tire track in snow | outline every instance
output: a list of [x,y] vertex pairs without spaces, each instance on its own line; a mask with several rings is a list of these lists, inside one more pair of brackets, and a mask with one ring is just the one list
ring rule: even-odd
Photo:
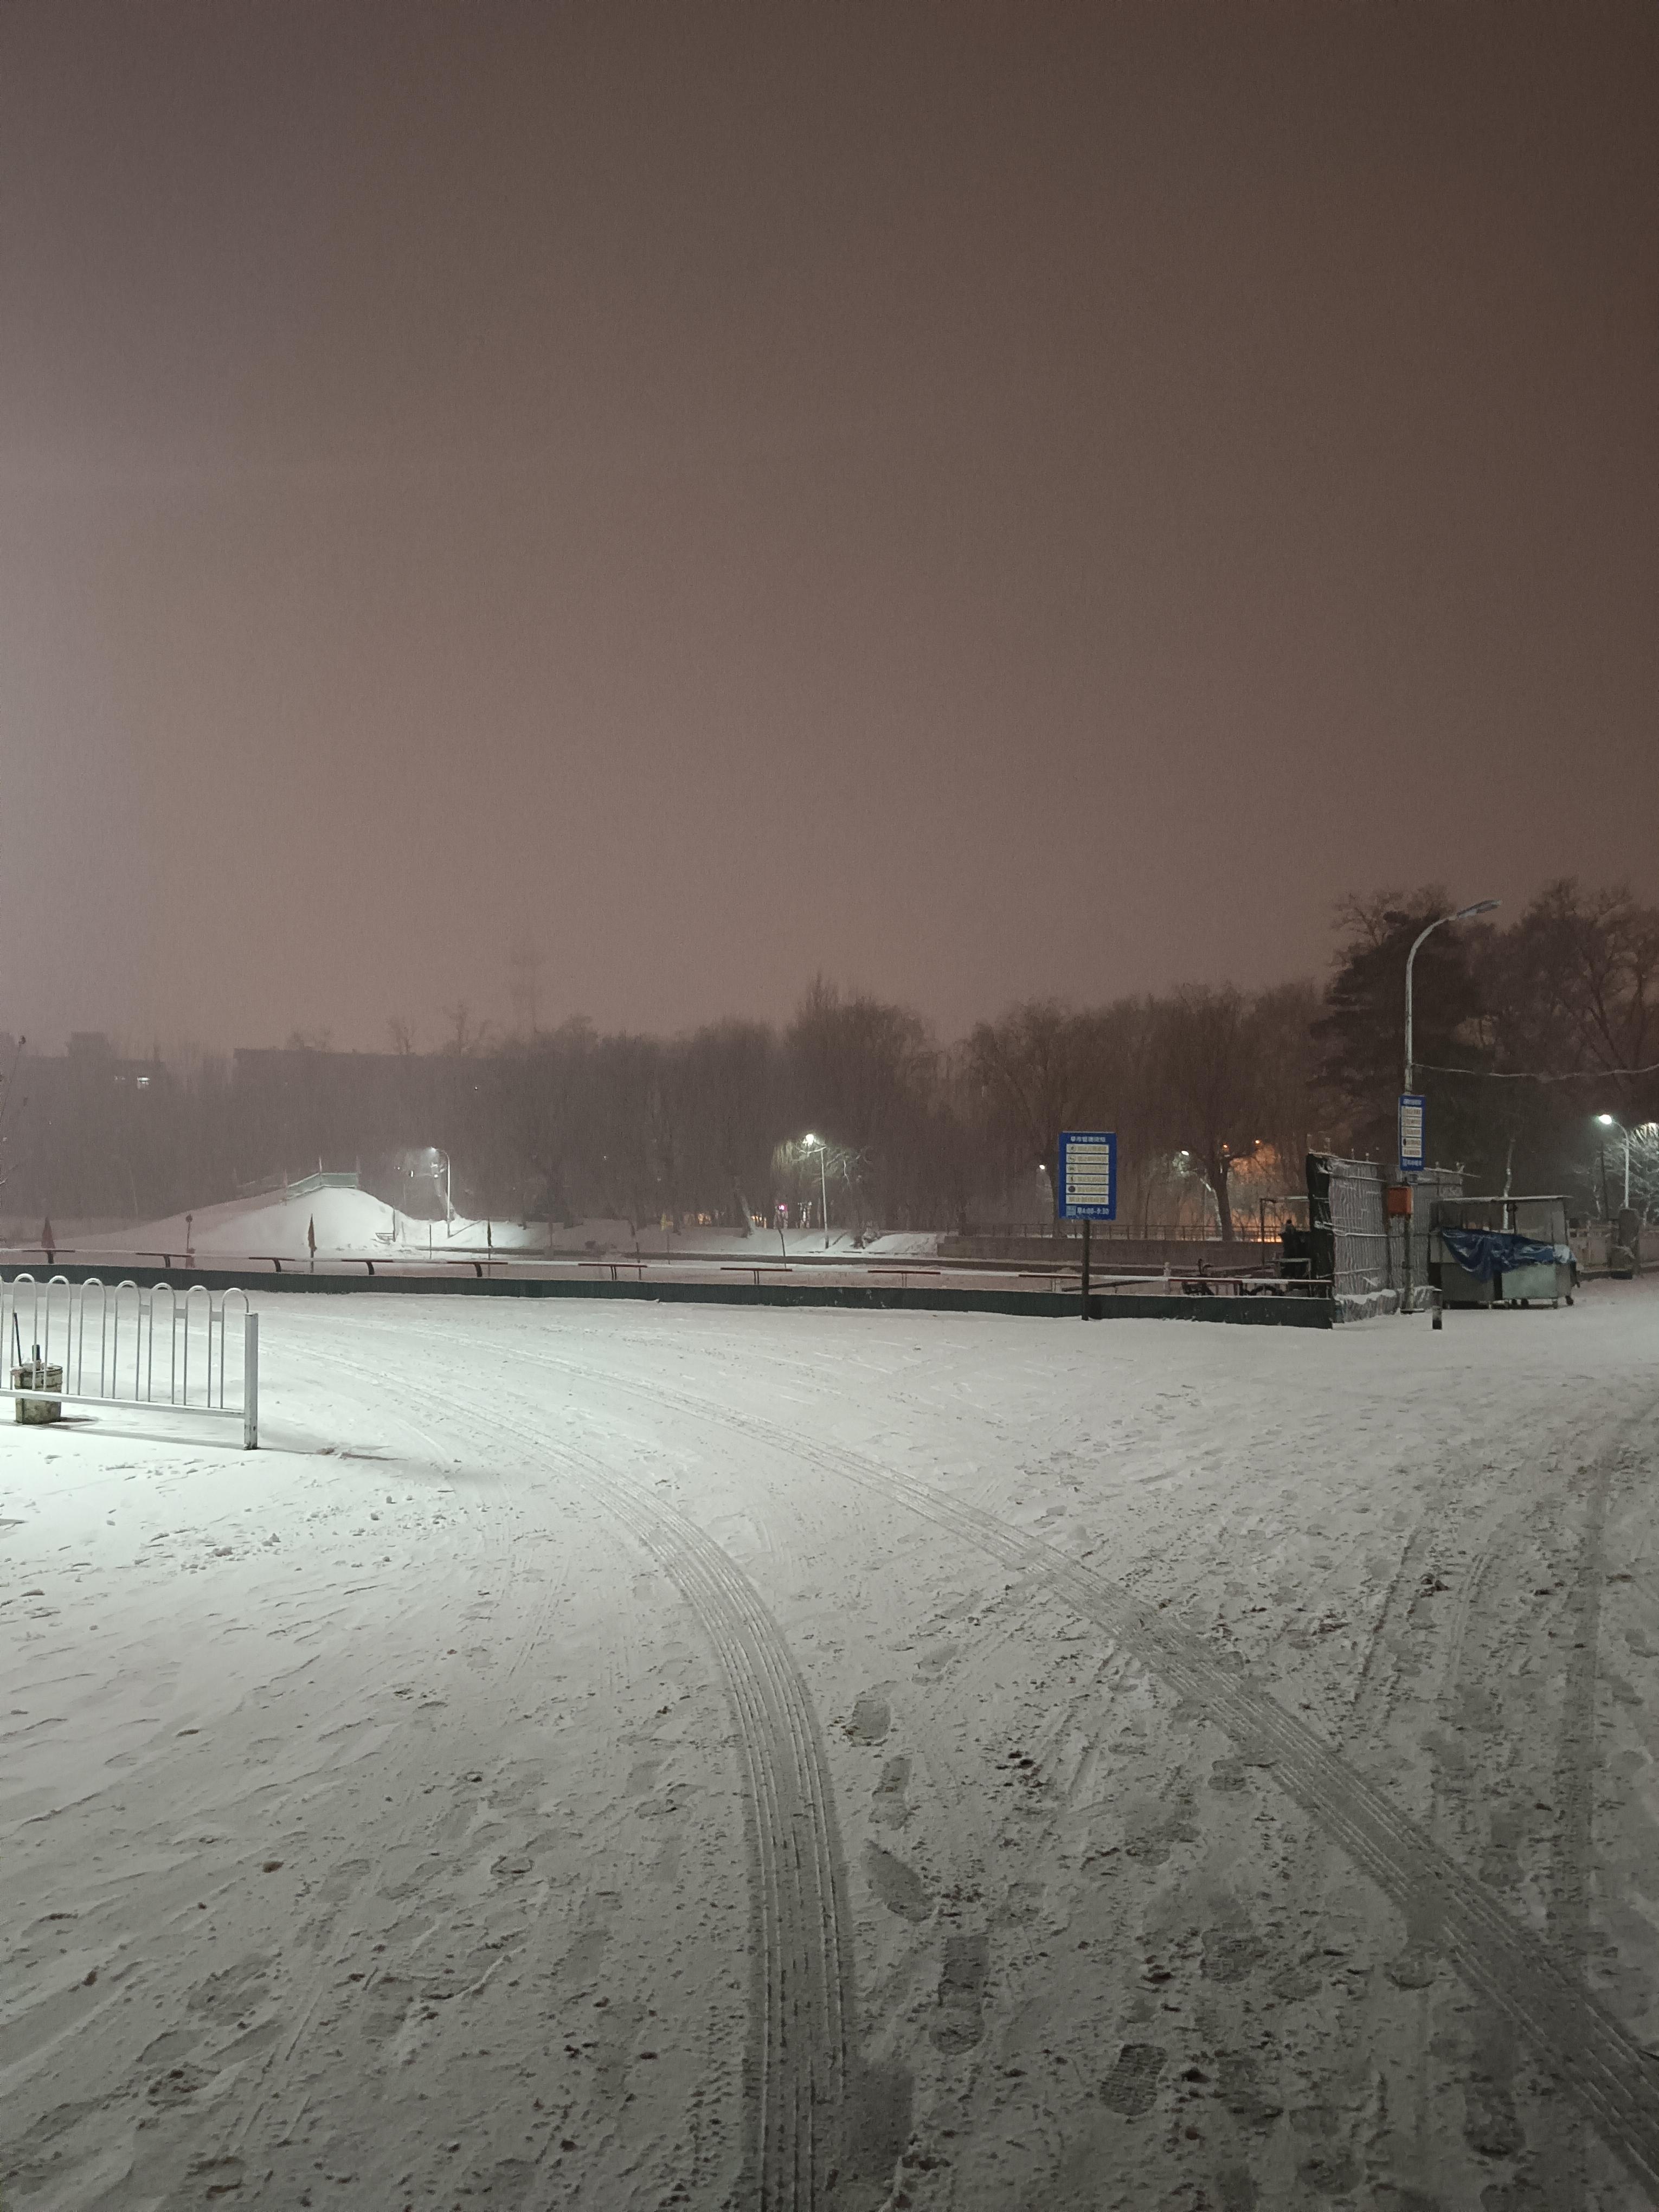
[[[1601,1607],[1606,1571],[1605,1540],[1607,1514],[1614,1468],[1624,1462],[1624,1451],[1617,1444],[1604,1450],[1582,1472],[1575,1486],[1585,1497],[1584,1516],[1576,1551],[1567,1613],[1572,1632],[1557,1735],[1553,1790],[1559,1821],[1551,1852],[1547,1925],[1562,1955],[1581,1981],[1587,1972],[1590,1929],[1590,1887],[1593,1878],[1595,1769],[1598,1762],[1596,1701]],[[1586,2179],[1582,2142],[1576,2128],[1556,2126],[1540,2158],[1540,2174],[1559,2212],[1578,2212],[1585,2203]]]
[[[1647,2185],[1659,2191],[1659,2067],[1640,2043],[1581,1983],[1579,1960],[1565,1958],[1520,1923],[1495,1893],[1449,1856],[1422,1826],[1350,1767],[1327,1740],[1279,1705],[1270,1692],[1094,1569],[912,1478],[714,1403],[605,1371],[606,1385],[738,1430],[863,1488],[902,1502],[927,1520],[1021,1572],[1042,1571],[1054,1592],[1216,1721],[1346,1853],[1473,1990],[1495,2006],[1571,2094],[1611,2150]],[[595,1369],[543,1353],[544,1363],[592,1381]]]
[[[1473,1505],[1461,1489],[1444,1489],[1412,1532],[1375,1623],[1352,1700],[1335,1740],[1339,1748],[1383,1740],[1401,1704],[1413,1711],[1409,1677],[1389,1679],[1389,1659],[1397,1659],[1415,1614],[1450,1589],[1437,1636],[1440,1645],[1429,1703],[1414,1707],[1419,1725],[1432,1719],[1441,1732],[1441,1748],[1431,1754],[1423,1826],[1432,1838],[1444,1839],[1470,1792],[1449,1793],[1444,1745],[1466,1740],[1461,1713],[1467,1693],[1481,1690],[1492,1657],[1486,1615],[1488,1587],[1508,1559],[1517,1534],[1536,1523],[1540,1501],[1534,1497],[1501,1510],[1504,1492],[1476,1493]],[[1419,1982],[1414,1975],[1395,1984],[1413,1998],[1401,2101],[1382,2117],[1372,2112],[1349,2147],[1354,2157],[1370,2162],[1390,2129],[1408,2165],[1414,2154],[1420,2179],[1429,2176],[1427,2145],[1431,2116],[1449,2078],[1444,2025],[1437,2064],[1434,2051],[1438,1990],[1433,1977]],[[1480,2128],[1489,2132],[1498,2120],[1517,2124],[1514,2100],[1516,2039],[1506,2015],[1459,2003],[1469,2045],[1465,2062],[1463,2141],[1472,2145],[1470,2086],[1477,2087]],[[1352,2059],[1368,2023],[1352,2012],[1343,2016],[1336,2040]],[[1419,1951],[1435,1949],[1434,1931],[1407,1919],[1405,1964]],[[1503,2157],[1496,2134],[1486,2132],[1477,2157]],[[1438,2177],[1443,2187],[1451,2179],[1443,2155]],[[1315,1854],[1308,1856],[1308,1879],[1314,1879]],[[1480,1838],[1467,1836],[1472,1856]]]
[[[713,1538],[645,1485],[565,1444],[550,1444],[543,1429],[469,1409],[470,1424],[511,1437],[534,1458],[563,1467],[626,1526],[684,1595],[717,1656],[726,1682],[743,1765],[756,1958],[746,2091],[751,2130],[744,2159],[744,2192],[765,2212],[817,2212],[826,2205],[846,2156],[848,2042],[854,2014],[850,1923],[833,1802],[814,1712],[787,1643],[751,1583]],[[444,1402],[416,1386],[404,1385],[413,1395]],[[495,1390],[495,1409],[513,1395]]]
[[[738,1730],[744,1768],[757,1943],[754,2039],[749,2069],[757,2126],[749,2160],[756,2196],[764,2212],[824,2205],[842,2161],[852,1949],[829,1782],[812,1709],[782,1636],[750,1583],[716,1543],[684,1516],[625,1487],[611,1471],[591,1465],[581,1472],[683,1594],[720,1661]],[[581,1462],[562,1449],[556,1456],[577,1472]]]
[[[1584,1453],[1559,1498],[1519,1504],[1494,1527],[1462,1577],[1447,1641],[1436,1705],[1444,1724],[1455,1726],[1466,1692],[1481,1689],[1497,1662],[1496,1640],[1516,1632],[1514,1602],[1522,1587],[1532,1589],[1540,1571],[1517,1553],[1516,1537],[1539,1544],[1540,1503],[1566,1511],[1574,1492],[1586,1500],[1576,1542],[1544,1538],[1545,1574],[1569,1572],[1571,1584],[1565,1609],[1572,1640],[1562,1677],[1562,1698],[1551,1753],[1537,1744],[1550,1762],[1549,1798],[1558,1814],[1544,1881],[1546,1925],[1565,1968],[1583,1984],[1587,1960],[1597,1753],[1595,1715],[1600,1610],[1605,1572],[1605,1523],[1613,1472],[1623,1464],[1629,1440],[1650,1423],[1650,1408],[1633,1420],[1621,1420]],[[1496,2088],[1512,2123],[1532,2136],[1536,2177],[1553,2212],[1572,2212],[1584,2204],[1586,2184],[1579,2115],[1555,2112],[1548,2100],[1525,2124],[1514,2109],[1513,2044],[1502,2036],[1485,2055],[1489,2085]],[[1443,1813],[1444,1778],[1437,1762],[1433,1794],[1437,1820]],[[1522,1640],[1536,1632],[1522,1607]],[[1504,1747],[1514,1748],[1519,1732],[1512,1728]],[[1559,1554],[1571,1551],[1571,1568],[1564,1568]],[[1548,1664],[1532,1680],[1548,1682]]]
[[1556,1796],[1563,1817],[1552,1864],[1550,1926],[1565,1954],[1582,1962],[1588,1935],[1595,1747],[1595,1705],[1601,1604],[1605,1572],[1605,1525],[1614,1462],[1623,1457],[1616,1449],[1604,1453],[1585,1471],[1579,1485],[1587,1499],[1568,1609],[1575,1633],[1568,1660],[1556,1759]]

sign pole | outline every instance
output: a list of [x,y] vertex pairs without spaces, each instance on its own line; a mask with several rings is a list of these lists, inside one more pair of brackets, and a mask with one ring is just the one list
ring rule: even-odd
[[1398,1101],[1398,1157],[1401,1176],[1407,1194],[1404,1217],[1402,1314],[1410,1312],[1413,1290],[1413,1240],[1415,1182],[1426,1165],[1425,1127],[1426,1099],[1420,1094],[1413,1093],[1407,1088]]
[[1056,1208],[1058,1219],[1082,1222],[1079,1316],[1085,1322],[1091,1318],[1091,1238],[1093,1220],[1115,1220],[1117,1212],[1116,1133],[1100,1131],[1060,1131],[1059,1139]]

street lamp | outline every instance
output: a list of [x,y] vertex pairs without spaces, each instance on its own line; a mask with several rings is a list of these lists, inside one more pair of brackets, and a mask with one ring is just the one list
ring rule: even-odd
[[1405,1006],[1405,1036],[1404,1092],[1409,1096],[1413,1091],[1413,970],[1417,952],[1430,933],[1445,923],[1468,918],[1496,909],[1502,902],[1486,898],[1431,921],[1419,933],[1410,949],[1406,969]]
[[453,1231],[453,1206],[451,1201],[451,1164],[448,1154],[436,1147],[429,1147],[428,1151],[434,1164],[433,1171],[435,1181],[437,1161],[441,1160],[443,1164],[444,1190],[446,1210],[447,1234]]
[[810,1132],[804,1139],[805,1149],[817,1151],[820,1170],[822,1215],[824,1234],[824,1249],[829,1250],[830,1243],[828,1223],[827,1203],[827,1182],[825,1169],[825,1148],[822,1141]]
[[[1603,1113],[1595,1117],[1597,1123],[1605,1127],[1611,1127],[1620,1130],[1624,1138],[1625,1150],[1624,1188],[1623,1206],[1627,1210],[1630,1205],[1632,1136],[1629,1129],[1611,1115]],[[1603,1195],[1605,1199],[1605,1175]]]

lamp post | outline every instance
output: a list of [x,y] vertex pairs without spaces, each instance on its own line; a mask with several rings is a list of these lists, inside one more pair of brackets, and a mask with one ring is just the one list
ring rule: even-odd
[[1207,1242],[1207,1218],[1209,1188],[1207,1180],[1189,1150],[1183,1148],[1175,1155],[1176,1161],[1188,1164],[1184,1172],[1196,1179],[1200,1208],[1199,1242]]
[[1431,933],[1446,922],[1458,921],[1496,909],[1502,902],[1486,898],[1431,921],[1417,936],[1409,951],[1406,968],[1405,1013],[1404,1092],[1409,1095],[1413,1093],[1413,964],[1419,950]]
[[[1614,1127],[1623,1135],[1625,1150],[1623,1206],[1627,1210],[1630,1206],[1631,1185],[1631,1156],[1632,1139],[1630,1131],[1613,1115],[1604,1113],[1595,1116],[1598,1124],[1604,1127]],[[1603,1177],[1603,1193],[1605,1204],[1605,1172]]]
[[430,1147],[430,1152],[434,1163],[434,1174],[435,1181],[437,1160],[443,1162],[444,1191],[446,1211],[447,1235],[453,1232],[453,1207],[451,1200],[451,1164],[448,1154],[436,1147]]
[[824,1249],[829,1250],[830,1243],[827,1210],[827,1182],[825,1169],[825,1148],[822,1141],[810,1132],[804,1139],[806,1149],[817,1151],[820,1170],[822,1215],[824,1235]]
[[[1410,949],[1406,964],[1403,1095],[1413,1096],[1413,969],[1418,951],[1431,933],[1446,922],[1462,920],[1496,909],[1501,902],[1487,898],[1430,921],[1419,933]],[[1408,1210],[1403,1223],[1403,1277],[1405,1297],[1402,1310],[1409,1311],[1412,1304],[1413,1215]],[[1403,1172],[1408,1192],[1408,1207],[1415,1204],[1410,1194],[1415,1174]],[[1439,1326],[1439,1313],[1437,1308],[1435,1323]]]

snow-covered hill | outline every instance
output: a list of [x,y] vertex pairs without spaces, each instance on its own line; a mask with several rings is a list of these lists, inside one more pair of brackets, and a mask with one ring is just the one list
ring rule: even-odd
[[414,1219],[362,1189],[328,1188],[276,1192],[226,1202],[99,1237],[99,1249],[137,1256],[192,1253],[197,1260],[266,1257],[304,1259],[309,1253],[308,1233],[313,1233],[319,1256],[423,1256],[428,1252],[492,1248],[501,1251],[541,1249],[545,1232],[542,1225],[457,1218],[448,1224]]

